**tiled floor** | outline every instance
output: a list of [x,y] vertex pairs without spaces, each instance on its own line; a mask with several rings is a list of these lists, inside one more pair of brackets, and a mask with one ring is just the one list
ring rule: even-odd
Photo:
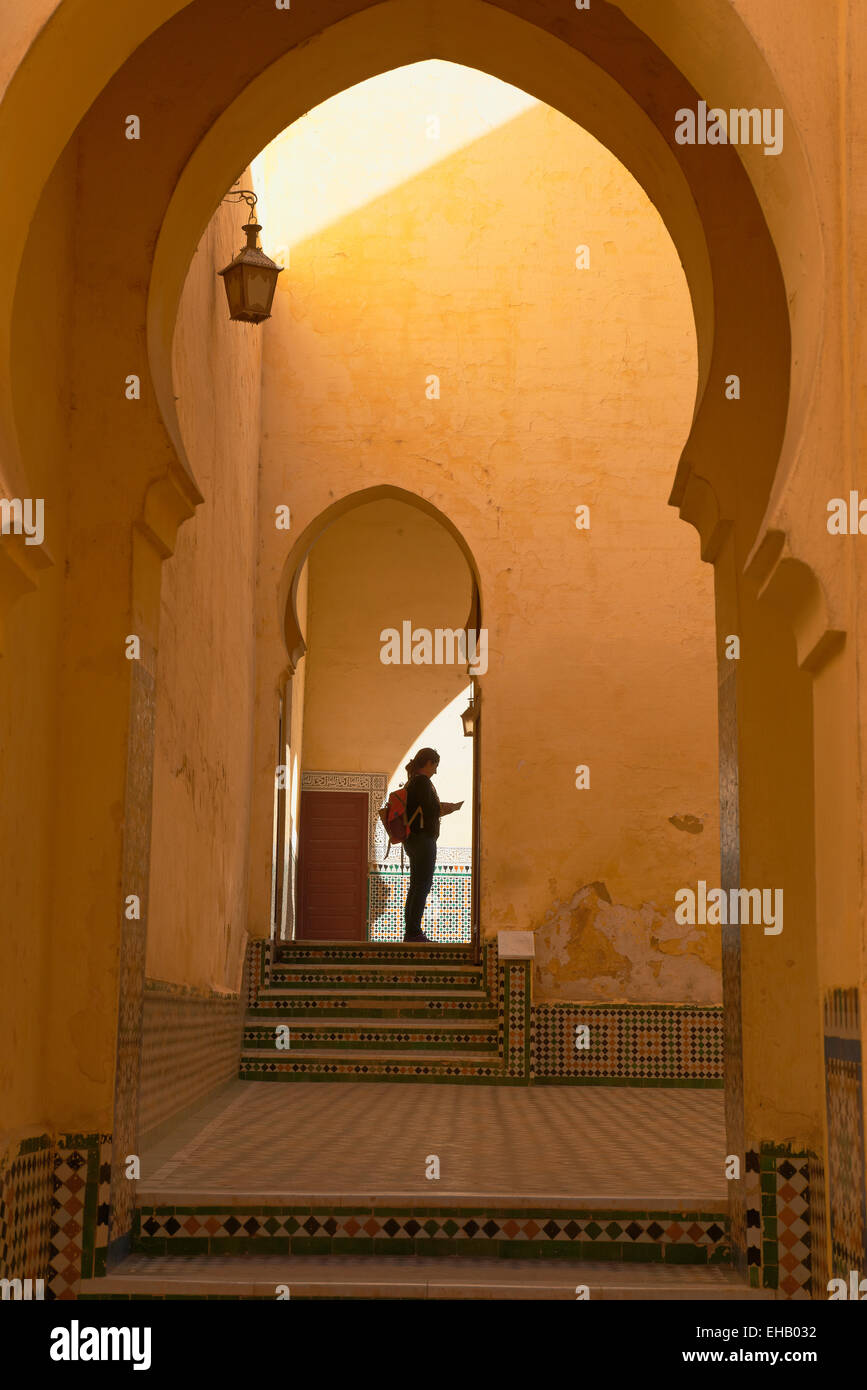
[[[141,1204],[171,1204],[231,1197],[278,1203],[290,1196],[358,1198],[417,1197],[431,1202],[527,1196],[586,1206],[594,1201],[675,1209],[689,1204],[715,1211],[726,1200],[723,1092],[709,1090],[551,1087],[540,1088],[365,1084],[283,1086],[237,1081],[143,1151],[138,1197]],[[425,1178],[429,1155],[440,1158],[440,1180]]]

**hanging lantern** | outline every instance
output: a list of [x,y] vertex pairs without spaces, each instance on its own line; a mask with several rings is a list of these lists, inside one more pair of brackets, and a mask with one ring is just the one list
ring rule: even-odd
[[464,736],[471,737],[474,735],[476,722],[478,711],[478,703],[472,694],[468,706],[461,714]]
[[246,200],[250,209],[250,219],[244,226],[247,238],[247,244],[224,269],[217,273],[224,278],[231,320],[257,324],[269,318],[278,276],[282,269],[261,250],[257,243],[261,226],[255,219],[256,194],[243,190],[233,196]]

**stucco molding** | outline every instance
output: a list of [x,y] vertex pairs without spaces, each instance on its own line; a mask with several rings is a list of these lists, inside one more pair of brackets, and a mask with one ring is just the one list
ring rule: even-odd
[[781,530],[769,529],[749,557],[744,573],[755,586],[758,599],[769,603],[787,620],[795,637],[798,666],[815,674],[844,646],[846,631],[832,627],[826,593],[812,568],[792,553],[787,534]]
[[136,523],[141,533],[150,540],[163,560],[174,554],[178,530],[181,524],[192,517],[196,507],[205,500],[188,472],[179,464],[173,464],[165,474],[151,483],[146,492],[141,514]]
[[714,563],[721,551],[733,524],[732,520],[721,517],[719,500],[715,490],[709,481],[694,471],[691,464],[682,457],[673,489],[669,499],[669,504],[678,508],[680,518],[693,526],[699,534],[701,559],[708,563]]

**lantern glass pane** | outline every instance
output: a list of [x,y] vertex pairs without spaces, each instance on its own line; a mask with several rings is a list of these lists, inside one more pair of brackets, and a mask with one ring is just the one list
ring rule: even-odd
[[246,266],[245,271],[245,307],[250,311],[265,313],[269,312],[271,299],[273,291],[273,273],[253,266]]
[[234,267],[223,276],[229,305],[230,315],[235,316],[243,311],[243,278],[241,267]]

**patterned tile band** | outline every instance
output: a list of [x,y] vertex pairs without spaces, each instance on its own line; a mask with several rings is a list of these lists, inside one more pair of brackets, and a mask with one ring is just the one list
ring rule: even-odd
[[[468,857],[464,863],[438,863],[435,870],[434,881],[426,906],[423,922],[424,930],[431,940],[440,943],[469,943],[471,939],[471,865]],[[399,862],[380,864],[368,873],[368,937],[371,942],[402,941],[404,933],[403,914],[409,880],[408,864],[403,869]]]
[[819,1156],[766,1142],[747,1151],[745,1180],[747,1259],[750,1283],[754,1287],[777,1289],[788,1299],[822,1299],[827,1297],[827,1276],[824,1257],[817,1248],[823,1218],[816,1220],[815,1207],[823,1207],[822,1165]]
[[727,1215],[723,1212],[625,1211],[520,1209],[414,1208],[384,1210],[310,1207],[252,1209],[141,1207],[133,1247],[141,1252],[182,1254],[247,1252],[265,1254],[390,1254],[543,1255],[560,1254],[570,1258],[637,1260],[671,1263],[724,1263],[728,1261]]
[[721,1087],[723,1083],[724,1042],[722,1009],[718,1006],[602,1004],[536,1004],[533,1008],[533,1080],[678,1085]]
[[865,1159],[863,1069],[858,988],[831,991],[826,997],[824,1007],[824,1034],[825,1080],[828,1133],[828,1175],[832,1273],[846,1278],[852,1269],[867,1275],[867,1213],[865,1209]]
[[8,1155],[0,1171],[0,1278],[45,1278],[49,1257],[48,1250],[51,1234],[51,1195],[52,1151],[50,1135],[39,1135],[21,1143],[15,1156]]

